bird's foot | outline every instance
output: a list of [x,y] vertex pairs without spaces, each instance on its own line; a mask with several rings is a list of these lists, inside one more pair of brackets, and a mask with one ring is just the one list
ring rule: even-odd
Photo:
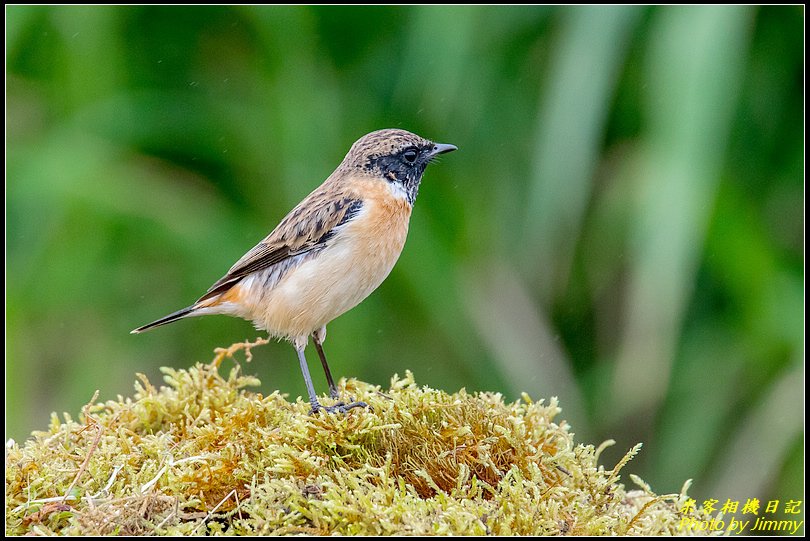
[[369,408],[372,412],[374,411],[372,407],[363,401],[357,401],[349,403],[340,402],[332,406],[323,406],[318,403],[313,404],[309,415],[313,415],[321,411],[325,411],[328,413],[337,413],[346,414],[350,410],[356,408]]

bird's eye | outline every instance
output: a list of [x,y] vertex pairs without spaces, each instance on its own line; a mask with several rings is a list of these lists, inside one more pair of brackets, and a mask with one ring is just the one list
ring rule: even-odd
[[404,159],[409,163],[413,163],[416,161],[418,154],[417,150],[413,148],[411,148],[406,150],[403,154]]

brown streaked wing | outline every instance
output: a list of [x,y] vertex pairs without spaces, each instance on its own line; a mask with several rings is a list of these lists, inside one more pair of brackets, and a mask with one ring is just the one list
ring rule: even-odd
[[325,243],[334,233],[335,229],[353,218],[362,207],[362,200],[343,194],[338,198],[323,199],[323,193],[315,192],[290,212],[266,238],[248,252],[233,265],[227,274],[212,285],[206,293],[197,302],[207,300],[227,291],[247,275],[279,263],[291,257],[305,253]]

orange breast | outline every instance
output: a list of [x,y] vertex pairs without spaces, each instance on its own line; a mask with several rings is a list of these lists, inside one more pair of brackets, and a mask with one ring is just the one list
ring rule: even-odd
[[259,303],[251,308],[251,317],[257,325],[280,337],[292,338],[306,336],[358,304],[377,288],[388,275],[398,259],[406,240],[411,209],[407,202],[393,197],[384,184],[377,182],[363,189],[363,206],[357,216],[340,229],[322,250],[286,274],[270,292],[264,292]]

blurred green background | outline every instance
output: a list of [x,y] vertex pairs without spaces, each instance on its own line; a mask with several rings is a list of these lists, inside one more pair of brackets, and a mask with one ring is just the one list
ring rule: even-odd
[[[326,350],[334,373],[386,385],[393,374],[413,370],[419,383],[441,388],[500,391],[511,401],[525,391],[535,398],[557,396],[580,441],[618,440],[603,456],[607,466],[639,440],[646,446],[630,467],[660,492],[677,492],[686,478],[696,479],[690,493],[698,499],[804,499],[803,7],[54,7],[6,7],[7,263],[6,436],[20,440],[46,426],[51,410],[76,413],[98,388],[103,400],[131,394],[136,371],[160,382],[159,366],[183,367],[212,358],[212,348],[259,336],[249,323],[222,316],[186,320],[144,335],[130,336],[129,330],[191,303],[331,172],[357,137],[378,128],[399,127],[460,148],[426,171],[403,256],[386,282],[366,302],[330,324]],[[306,394],[293,349],[276,343],[259,348],[247,369],[260,375],[264,394],[278,388],[294,397]],[[318,392],[327,392],[315,351],[307,349]]]

